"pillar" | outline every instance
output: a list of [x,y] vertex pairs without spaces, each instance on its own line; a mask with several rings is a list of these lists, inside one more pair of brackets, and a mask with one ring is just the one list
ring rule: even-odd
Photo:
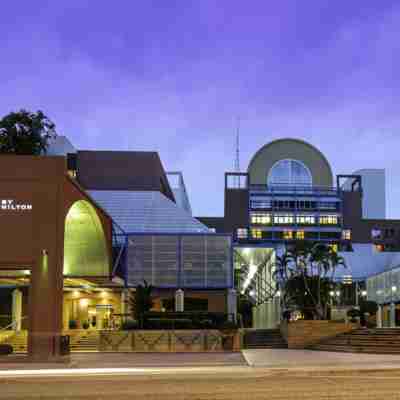
[[70,313],[71,315],[71,312],[72,302],[67,299],[67,295],[68,294],[64,293],[63,300],[63,329],[66,330],[64,331],[69,330],[69,322],[71,318]]
[[51,252],[44,251],[38,258],[32,270],[32,275],[30,291],[29,316],[28,354],[33,360],[44,361],[52,361],[60,357],[60,337],[62,333],[63,321],[62,317],[63,285],[62,264],[59,258]]
[[227,292],[227,308],[228,318],[234,322],[236,322],[237,318],[237,294],[235,289],[228,289]]
[[17,289],[14,289],[12,293],[12,319],[13,327],[15,331],[20,331],[22,326],[22,294],[21,290]]
[[382,306],[380,305],[378,305],[378,308],[376,316],[376,322],[377,328],[382,328]]
[[184,310],[184,292],[182,289],[178,289],[175,293],[175,311],[178,312],[183,312]]
[[396,318],[395,320],[396,314],[396,307],[395,303],[391,303],[390,306],[390,326],[391,328],[396,327]]

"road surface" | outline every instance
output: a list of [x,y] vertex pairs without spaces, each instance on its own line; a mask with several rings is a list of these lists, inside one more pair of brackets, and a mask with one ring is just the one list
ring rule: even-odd
[[157,369],[117,370],[107,370],[100,374],[93,374],[93,371],[83,369],[72,373],[52,374],[51,370],[42,372],[36,376],[30,376],[29,371],[20,371],[18,376],[0,376],[0,399],[14,400],[45,399],[120,400],[142,399],[149,400],[179,400],[183,399],[198,400],[224,400],[249,399],[253,400],[264,399],[272,400],[279,399],[333,399],[337,400],[344,399],[361,400],[375,399],[384,400],[400,399],[400,372],[387,370],[375,371],[300,371],[276,370],[238,366],[226,367]]

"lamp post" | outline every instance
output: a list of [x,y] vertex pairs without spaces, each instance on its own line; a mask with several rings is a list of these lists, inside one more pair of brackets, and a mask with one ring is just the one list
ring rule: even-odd
[[396,309],[394,301],[394,296],[397,290],[397,287],[393,285],[391,288],[391,294],[390,313],[390,327],[396,327]]

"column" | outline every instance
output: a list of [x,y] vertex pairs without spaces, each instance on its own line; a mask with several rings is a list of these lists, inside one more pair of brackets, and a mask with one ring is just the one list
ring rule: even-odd
[[382,328],[382,306],[380,305],[378,305],[378,308],[376,316],[376,322],[377,328]]
[[237,318],[237,294],[235,289],[228,289],[227,292],[227,313],[229,314],[228,318],[234,322],[236,322]]
[[184,310],[184,292],[182,289],[178,289],[175,293],[175,311],[178,312],[183,312]]
[[390,305],[390,326],[391,328],[396,327],[396,322],[395,317],[396,311],[396,307],[395,303],[392,302]]
[[22,323],[21,324],[22,318],[22,292],[18,289],[14,289],[12,293],[12,317],[13,327],[15,331],[20,331]]

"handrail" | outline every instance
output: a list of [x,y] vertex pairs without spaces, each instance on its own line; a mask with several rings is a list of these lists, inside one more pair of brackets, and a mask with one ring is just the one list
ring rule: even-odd
[[21,321],[27,318],[29,316],[24,316],[22,317],[21,317],[20,321],[14,321],[12,322],[8,325],[6,327],[0,328],[0,331],[8,330],[8,328],[13,327],[11,326],[15,325]]

